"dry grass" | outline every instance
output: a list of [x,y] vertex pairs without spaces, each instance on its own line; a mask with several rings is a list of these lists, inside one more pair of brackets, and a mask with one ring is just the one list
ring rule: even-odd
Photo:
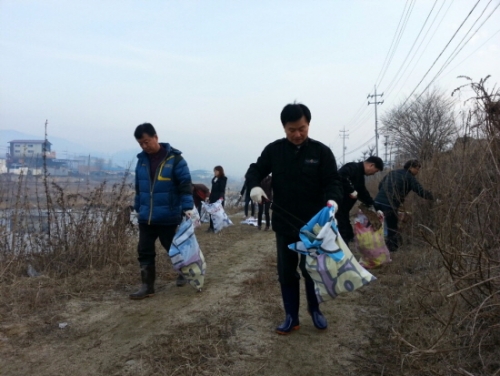
[[473,87],[478,95],[465,127],[474,127],[483,139],[458,144],[453,150],[425,163],[419,180],[442,199],[443,203],[437,206],[413,197],[404,205],[412,212],[413,220],[405,230],[406,245],[393,257],[394,262],[384,270],[376,287],[378,299],[374,303],[385,312],[383,319],[374,318],[372,325],[376,328],[376,335],[371,338],[370,354],[363,363],[367,373],[377,375],[500,375],[500,326],[497,321],[500,316],[500,238],[497,231],[500,226],[500,151],[498,147],[500,123],[498,118],[484,113],[485,104],[499,99],[499,93],[487,94],[482,83]]

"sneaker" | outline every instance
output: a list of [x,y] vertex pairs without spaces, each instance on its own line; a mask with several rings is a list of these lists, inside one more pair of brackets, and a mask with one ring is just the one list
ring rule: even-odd
[[257,228],[259,231],[263,229],[262,228],[259,224],[259,226],[257,226]]
[[266,226],[265,229],[265,231],[268,231],[270,228],[270,226]]

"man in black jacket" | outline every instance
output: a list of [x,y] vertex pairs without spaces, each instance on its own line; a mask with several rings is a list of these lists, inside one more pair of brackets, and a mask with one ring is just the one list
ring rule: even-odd
[[311,114],[308,108],[302,104],[289,104],[280,112],[286,138],[275,141],[266,146],[256,163],[251,164],[246,174],[248,189],[251,189],[251,197],[254,202],[260,203],[268,197],[259,185],[266,176],[272,173],[272,186],[274,198],[272,209],[272,227],[276,234],[278,273],[286,316],[285,321],[275,329],[280,334],[287,334],[299,328],[299,320],[300,276],[297,271],[297,265],[299,265],[305,281],[308,310],[317,329],[327,329],[327,321],[320,311],[315,292],[314,283],[305,268],[305,257],[298,254],[288,248],[289,244],[299,241],[299,229],[328,203],[337,209],[336,201],[342,200],[342,186],[337,170],[335,159],[330,149],[323,144],[308,137]]
[[404,201],[409,192],[413,191],[421,197],[430,200],[434,200],[432,193],[423,189],[415,177],[420,171],[421,165],[418,160],[410,160],[405,163],[404,168],[392,171],[386,175],[379,185],[379,191],[375,199],[374,205],[376,209],[382,211],[385,217],[388,235],[386,239],[386,244],[391,252],[397,251],[399,246],[398,223],[398,208]]
[[336,215],[339,231],[346,244],[354,239],[354,233],[350,222],[349,215],[350,211],[358,199],[368,206],[373,206],[374,201],[367,190],[365,184],[365,176],[369,176],[383,170],[383,162],[381,158],[375,156],[371,156],[363,162],[355,162],[347,163],[339,169],[339,173],[342,182],[344,195],[341,202],[339,202],[339,209]]

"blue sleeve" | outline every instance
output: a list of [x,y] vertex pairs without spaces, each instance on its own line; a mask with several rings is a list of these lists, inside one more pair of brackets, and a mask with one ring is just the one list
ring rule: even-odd
[[177,189],[179,193],[181,200],[181,204],[183,212],[184,211],[193,209],[194,203],[192,193],[192,184],[191,177],[188,165],[184,158],[181,157],[174,167],[174,176],[177,183]]

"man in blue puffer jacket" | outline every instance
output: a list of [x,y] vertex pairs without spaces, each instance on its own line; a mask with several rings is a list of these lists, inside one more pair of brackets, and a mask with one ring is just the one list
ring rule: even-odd
[[[138,214],[139,229],[138,258],[140,264],[142,284],[138,291],[130,295],[130,299],[142,299],[154,295],[155,267],[155,242],[158,237],[163,247],[168,251],[178,226],[181,222],[183,214],[189,217],[192,213],[194,204],[192,194],[192,185],[190,172],[187,164],[181,155],[181,152],[167,143],[159,143],[155,128],[149,123],[144,123],[136,127],[134,135],[143,151],[137,155],[138,159],[135,171],[135,203],[134,208]],[[179,276],[176,285],[181,286],[185,284],[183,277]]]

